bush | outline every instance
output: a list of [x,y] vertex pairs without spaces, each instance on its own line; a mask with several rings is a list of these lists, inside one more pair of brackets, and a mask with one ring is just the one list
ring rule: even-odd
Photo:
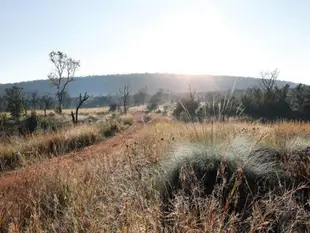
[[117,135],[115,134],[121,131],[121,127],[119,122],[116,120],[112,120],[114,121],[111,121],[102,125],[101,131],[103,136],[107,138],[110,137]]
[[183,111],[180,113],[179,120],[185,122],[186,122],[186,123],[190,121],[190,117],[188,115],[185,111]]
[[20,126],[19,129],[19,133],[22,135],[30,134],[34,132],[37,128],[38,124],[38,121],[37,116],[35,111],[32,111],[30,116],[23,121],[22,121]]
[[56,107],[54,110],[55,113],[57,114],[61,114],[62,110],[61,107]]
[[110,112],[116,111],[118,106],[116,103],[112,103],[114,104],[110,104],[109,109]]
[[56,131],[57,125],[55,120],[51,117],[38,116],[37,119],[38,117],[38,127],[45,132],[54,131]]
[[54,117],[56,114],[53,112],[49,112],[48,115],[50,117]]
[[190,118],[190,120],[194,120],[196,109],[198,108],[199,104],[197,101],[190,99],[186,98],[185,100],[184,98],[180,101],[179,101],[177,105],[175,110],[174,110],[173,114],[177,119],[181,119],[180,118],[182,112],[187,112],[187,114]]
[[158,108],[158,104],[156,103],[149,103],[147,106],[148,111],[153,111],[157,109]]
[[169,109],[169,105],[168,104],[164,104],[163,106],[163,110],[166,114],[167,113]]
[[134,120],[133,116],[127,115],[125,116],[121,116],[121,119],[124,125],[133,125],[134,121]]

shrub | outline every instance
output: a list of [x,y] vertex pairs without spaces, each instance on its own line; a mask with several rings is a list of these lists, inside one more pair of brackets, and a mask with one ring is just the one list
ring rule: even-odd
[[162,102],[163,95],[164,93],[164,89],[159,89],[154,95],[150,97],[147,107],[148,110],[151,111],[152,111],[158,108],[159,104],[163,103]]
[[0,113],[0,121],[7,121],[8,119],[8,117],[6,113]]
[[60,108],[59,106],[55,108],[54,111],[56,114],[61,114],[62,112],[61,106]]
[[181,113],[185,111],[189,117],[191,119],[189,120],[194,120],[195,114],[196,109],[198,108],[199,104],[197,101],[187,98],[183,98],[183,99],[179,101],[177,105],[175,111],[174,109],[173,115],[178,119],[180,119]]
[[167,113],[169,109],[169,105],[168,104],[164,104],[163,107],[164,114],[165,113]]
[[53,112],[49,112],[48,115],[50,117],[54,117],[55,115],[55,113]]
[[188,116],[188,113],[184,111],[183,110],[180,114],[179,119],[181,121],[186,122],[186,123],[190,121],[190,116]]
[[38,121],[37,116],[35,111],[32,111],[30,116],[28,117],[23,121],[22,121],[20,126],[19,129],[20,134],[23,135],[29,134],[33,133],[36,129],[38,125]]
[[108,122],[102,125],[101,131],[103,136],[108,138],[109,137],[115,136],[116,134],[117,133],[121,131],[121,127],[119,122],[117,120],[113,120],[113,121]]
[[158,108],[158,104],[156,103],[149,103],[147,106],[148,111],[153,111],[157,109]]
[[111,112],[116,111],[118,106],[116,103],[112,103],[111,105],[110,103],[109,110]]
[[121,116],[121,119],[124,125],[133,125],[134,121],[134,120],[133,116],[127,115],[125,116]]

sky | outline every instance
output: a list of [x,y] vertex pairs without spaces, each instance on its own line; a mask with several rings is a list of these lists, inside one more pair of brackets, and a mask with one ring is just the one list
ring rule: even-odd
[[261,72],[279,69],[279,79],[310,84],[310,0],[157,0],[20,0],[0,0],[0,83],[7,83],[41,79],[47,79],[47,75],[54,69],[48,55],[52,51],[60,51],[81,62],[81,68],[76,72],[76,76],[110,74],[166,72],[171,73],[229,75],[259,77]]

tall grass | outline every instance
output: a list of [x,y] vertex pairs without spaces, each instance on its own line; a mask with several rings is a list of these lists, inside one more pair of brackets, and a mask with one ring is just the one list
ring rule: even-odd
[[0,142],[0,171],[11,170],[17,167],[26,165],[48,157],[61,155],[69,152],[73,150],[80,149],[93,144],[103,139],[103,138],[112,136],[124,128],[123,120],[119,119],[109,119],[104,122],[90,125],[86,124],[64,129],[58,132],[44,133],[39,133],[25,137],[12,137],[8,140]]
[[[88,158],[87,162],[81,164],[73,163],[68,166],[38,167],[38,169],[29,171],[24,183],[16,187],[12,186],[0,190],[0,232],[148,232],[160,232],[160,202],[157,190],[157,181],[161,174],[161,163],[175,147],[188,141],[205,144],[211,147],[220,148],[224,152],[233,146],[242,150],[252,150],[248,143],[254,148],[262,145],[279,148],[284,148],[287,152],[292,147],[300,148],[308,145],[310,125],[301,125],[294,123],[282,122],[276,125],[265,125],[244,123],[236,124],[225,123],[203,124],[185,124],[178,122],[163,121],[158,120],[144,127],[108,154],[95,154]],[[197,219],[195,213],[188,211],[189,201],[180,193],[177,197],[175,203],[175,210],[171,216],[178,220],[173,229],[177,232],[237,232],[238,215],[232,214],[227,221],[227,216],[215,197],[196,198],[194,203],[203,217]],[[260,203],[253,204],[253,213],[251,217],[245,220],[251,227],[251,233],[260,228],[260,232],[267,232],[277,215],[287,219],[284,232],[294,232],[298,224],[309,219],[309,214],[296,205],[288,192],[282,196],[268,196]],[[268,212],[261,210],[268,208]]]

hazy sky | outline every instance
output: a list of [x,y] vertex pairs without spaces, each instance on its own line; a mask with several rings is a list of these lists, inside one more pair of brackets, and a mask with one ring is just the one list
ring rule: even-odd
[[236,75],[258,77],[260,72],[278,68],[280,72],[280,79],[298,82],[310,83],[310,0],[210,0],[77,0],[0,0],[0,83],[13,82],[46,78],[53,67],[48,58],[48,52],[60,50],[81,61],[81,66],[76,76],[99,74],[148,72],[198,73]]

